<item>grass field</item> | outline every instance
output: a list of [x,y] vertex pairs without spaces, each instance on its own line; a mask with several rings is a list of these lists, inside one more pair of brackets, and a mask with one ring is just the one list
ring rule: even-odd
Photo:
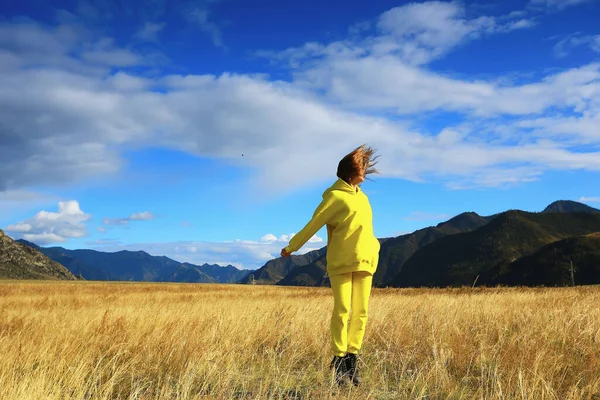
[[338,390],[330,384],[329,321],[332,300],[329,289],[226,285],[68,282],[0,282],[0,399],[324,399],[328,398],[387,399],[600,399],[600,287],[545,289],[374,289],[370,305],[370,318],[361,357],[364,383],[359,389],[346,387]]

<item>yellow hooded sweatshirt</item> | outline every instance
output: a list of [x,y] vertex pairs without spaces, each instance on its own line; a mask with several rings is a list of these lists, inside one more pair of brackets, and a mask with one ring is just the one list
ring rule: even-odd
[[365,271],[374,274],[378,263],[380,244],[373,232],[371,207],[367,197],[358,186],[354,188],[342,179],[338,179],[334,184],[323,193],[323,199],[315,211],[311,221],[291,239],[285,250],[291,253],[298,250],[319,230],[326,224],[328,233],[327,262],[327,270],[329,277],[350,272]]

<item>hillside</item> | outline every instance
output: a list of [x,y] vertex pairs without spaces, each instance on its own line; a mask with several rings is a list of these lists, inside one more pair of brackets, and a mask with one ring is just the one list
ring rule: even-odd
[[256,284],[275,284],[283,279],[292,271],[299,267],[302,267],[325,257],[326,251],[326,247],[320,248],[322,249],[311,251],[302,255],[292,255],[286,258],[277,258],[269,261],[263,266],[250,274],[241,280],[240,283],[249,283],[250,279],[250,275],[252,275]]
[[240,270],[232,266],[228,266],[222,267],[216,264],[211,265],[206,263],[200,266],[188,263],[183,263],[176,269],[172,275],[166,276],[163,279],[172,282],[184,282],[207,283],[236,283],[253,271]]
[[563,286],[600,284],[600,231],[591,234],[559,240],[543,247],[533,254],[521,258],[510,264],[507,272],[498,282],[505,285],[548,286]]
[[14,241],[0,230],[0,279],[47,279],[70,280],[74,280],[77,278],[62,265],[54,261],[35,249]]
[[380,252],[378,268],[374,276],[374,283],[379,284],[386,283],[392,280],[401,270],[406,261],[414,255],[418,250],[431,243],[445,236],[474,230],[487,224],[494,216],[483,217],[473,212],[465,212],[435,226],[418,230],[410,234],[403,235],[389,240],[382,244]]
[[329,280],[326,274],[326,255],[323,255],[314,261],[308,264],[296,267],[292,270],[282,279],[276,285],[287,286],[329,286]]
[[510,271],[510,264],[524,256],[532,254],[543,246],[559,240],[574,236],[579,236],[600,231],[600,213],[569,213],[559,212],[534,213],[512,210],[500,214],[489,223],[471,232],[454,234],[441,238],[417,251],[406,263],[398,275],[391,281],[391,285],[400,287],[423,286],[449,286],[472,285],[476,280],[478,285],[494,285],[500,282],[502,276]]
[[171,274],[164,277],[163,281],[176,282],[203,283],[216,283],[216,280],[210,276],[202,272],[199,268],[188,265],[182,264]]
[[233,266],[229,265],[225,266],[221,266],[216,264],[208,264],[206,263],[200,266],[195,265],[187,263],[183,263],[183,265],[193,268],[197,268],[201,272],[210,277],[216,282],[221,283],[236,283],[254,271],[248,270],[241,270]]

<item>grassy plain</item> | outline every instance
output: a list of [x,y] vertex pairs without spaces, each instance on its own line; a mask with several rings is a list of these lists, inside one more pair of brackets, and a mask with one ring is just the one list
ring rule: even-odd
[[370,305],[370,318],[361,357],[364,383],[359,389],[348,387],[338,390],[330,384],[329,321],[332,300],[329,289],[231,285],[0,281],[0,399],[325,399],[330,398],[375,399],[600,399],[600,287],[528,289],[499,288],[425,289],[374,289]]

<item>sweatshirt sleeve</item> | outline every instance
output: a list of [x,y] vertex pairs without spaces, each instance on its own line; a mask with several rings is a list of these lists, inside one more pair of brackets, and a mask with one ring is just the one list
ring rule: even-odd
[[290,241],[286,249],[290,253],[298,250],[317,232],[326,224],[331,221],[334,216],[340,209],[341,201],[332,194],[328,193],[315,211],[312,218],[301,231],[296,234]]

